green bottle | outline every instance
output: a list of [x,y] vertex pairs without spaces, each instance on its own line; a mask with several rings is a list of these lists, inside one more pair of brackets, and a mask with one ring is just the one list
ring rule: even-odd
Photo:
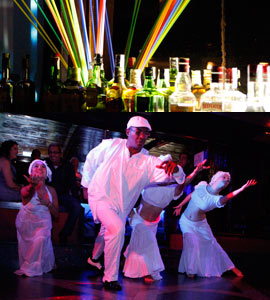
[[[160,69],[158,70],[157,85],[157,91],[164,95],[164,111],[167,112],[169,111],[168,105],[168,101],[169,95],[173,94],[172,93],[172,91],[170,89],[169,80],[166,80],[166,77],[169,77],[169,69]],[[165,74],[166,73],[168,74]]]
[[103,88],[102,81],[101,69],[102,65],[102,57],[99,53],[95,55],[94,65],[92,73],[92,77],[90,77],[87,83],[85,92],[84,96],[85,96],[84,110],[86,111],[90,110],[92,111],[96,111],[105,110],[105,99],[106,97],[105,92],[105,88]]
[[170,57],[169,60],[169,76],[170,90],[173,92],[171,93],[175,92],[175,83],[177,76],[179,68],[179,58],[177,57]]
[[164,106],[165,102],[164,95],[157,90],[154,83],[153,74],[153,69],[150,67],[146,67],[145,70],[145,76],[144,85],[143,89],[136,93],[135,96],[135,112],[164,112]]

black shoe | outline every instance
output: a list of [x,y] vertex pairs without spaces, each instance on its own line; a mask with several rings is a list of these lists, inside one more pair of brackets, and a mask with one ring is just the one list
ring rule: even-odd
[[112,281],[110,282],[106,281],[103,283],[103,287],[108,290],[119,291],[123,290],[122,289],[122,288],[118,281]]

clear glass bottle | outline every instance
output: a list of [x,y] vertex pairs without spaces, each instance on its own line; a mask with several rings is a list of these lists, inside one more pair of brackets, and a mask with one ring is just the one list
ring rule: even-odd
[[175,84],[175,92],[169,96],[169,111],[174,112],[193,112],[195,111],[196,103],[196,98],[191,91],[191,80],[189,74],[189,59],[181,58],[180,57],[179,64],[179,72],[178,72]]
[[23,71],[22,76],[22,80],[17,83],[14,88],[14,104],[13,102],[14,110],[15,112],[34,111],[35,111],[36,107],[35,98],[35,84],[34,82],[30,80],[30,57],[29,55],[25,55],[22,60],[22,67]]
[[246,95],[238,90],[238,80],[240,76],[239,71],[237,68],[227,68],[226,71],[225,89],[224,94],[224,100],[223,111],[226,112],[242,112],[246,111],[247,106]]
[[169,83],[166,77],[168,77],[164,74],[170,70],[168,69],[159,69],[158,72],[157,81],[157,85],[156,85],[158,92],[160,92],[164,97],[164,112],[168,112],[169,110],[169,103],[168,101],[169,97],[172,93],[172,91],[170,89]]
[[169,57],[169,79],[170,89],[172,92],[172,94],[175,90],[175,83],[179,68],[179,58],[177,57]]
[[201,78],[201,71],[199,70],[192,70],[191,73],[191,79],[192,83],[191,90],[194,95],[195,95],[197,103],[196,101],[196,104],[195,111],[200,111],[200,103],[201,97],[206,91],[205,87],[202,85]]
[[131,69],[130,72],[129,84],[128,88],[123,91],[122,97],[124,104],[125,112],[135,112],[135,94],[142,89],[141,78],[141,71],[138,69]]
[[84,96],[85,104],[84,102],[83,109],[85,111],[89,111],[87,110],[96,111],[105,110],[106,108],[105,103],[106,97],[104,84],[103,86],[102,81],[102,76],[101,72],[102,68],[102,56],[99,54],[95,54],[94,64],[93,71],[89,72],[91,77],[89,79],[86,86]]
[[153,69],[150,67],[146,67],[145,70],[145,76],[144,85],[143,89],[135,94],[135,112],[164,112],[165,99],[163,94],[159,92],[158,91],[155,86],[155,84],[153,78]]
[[80,112],[83,104],[84,99],[83,94],[83,89],[81,83],[81,70],[82,69],[73,67],[69,70],[67,79],[64,84],[61,97],[61,112]]
[[111,87],[107,89],[106,96],[106,111],[109,112],[121,112],[124,108],[122,107],[124,107],[122,99],[122,95],[124,91],[126,88],[125,83],[124,72],[122,68],[116,67],[115,69],[113,82]]
[[260,88],[261,74],[262,70],[260,66],[259,68],[259,65],[253,64],[249,64],[247,68],[247,103],[247,107],[246,111],[249,112],[264,112],[265,110],[263,100],[264,99],[259,96],[260,94],[262,89]]
[[209,90],[201,96],[201,111],[206,112],[222,112],[223,110],[223,105],[225,96],[225,92],[223,88],[223,68],[214,66],[211,72],[211,81],[210,90]]
[[3,53],[2,56],[2,78],[0,82],[0,112],[9,112],[11,111],[11,107],[13,103],[13,84],[11,80],[10,79],[10,54],[8,53]]

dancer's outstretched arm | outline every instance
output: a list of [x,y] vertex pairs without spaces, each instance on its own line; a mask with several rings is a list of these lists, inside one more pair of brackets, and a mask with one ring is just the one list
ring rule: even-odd
[[248,180],[246,184],[245,184],[240,188],[226,195],[221,198],[220,199],[219,201],[222,206],[228,202],[230,200],[249,187],[253,186],[257,184],[257,181],[254,179],[250,179],[252,180]]

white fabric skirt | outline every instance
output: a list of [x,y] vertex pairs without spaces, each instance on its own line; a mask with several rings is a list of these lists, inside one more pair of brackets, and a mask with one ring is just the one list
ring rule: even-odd
[[183,234],[183,248],[180,260],[178,271],[182,273],[193,274],[203,277],[213,277],[211,276],[219,277],[226,271],[233,269],[235,266],[226,253],[218,243],[213,235],[212,231],[206,219],[199,221],[191,221],[183,213],[179,222],[181,230]]
[[150,275],[156,280],[158,280],[162,278],[159,273],[164,270],[164,265],[160,254],[159,249],[156,238],[156,234],[158,225],[160,218],[154,222],[150,222],[146,221],[134,210],[135,214],[132,218],[131,224],[130,224],[133,230],[131,235],[130,242],[124,254],[126,258],[124,267],[123,272],[126,277],[135,278],[140,278],[145,276]]
[[49,211],[39,211],[34,213],[25,209],[20,210],[17,216],[16,220],[18,247],[20,269],[15,272],[15,274],[20,275],[24,274],[31,277],[41,275],[52,270],[55,264],[55,260],[51,238],[52,221]]

